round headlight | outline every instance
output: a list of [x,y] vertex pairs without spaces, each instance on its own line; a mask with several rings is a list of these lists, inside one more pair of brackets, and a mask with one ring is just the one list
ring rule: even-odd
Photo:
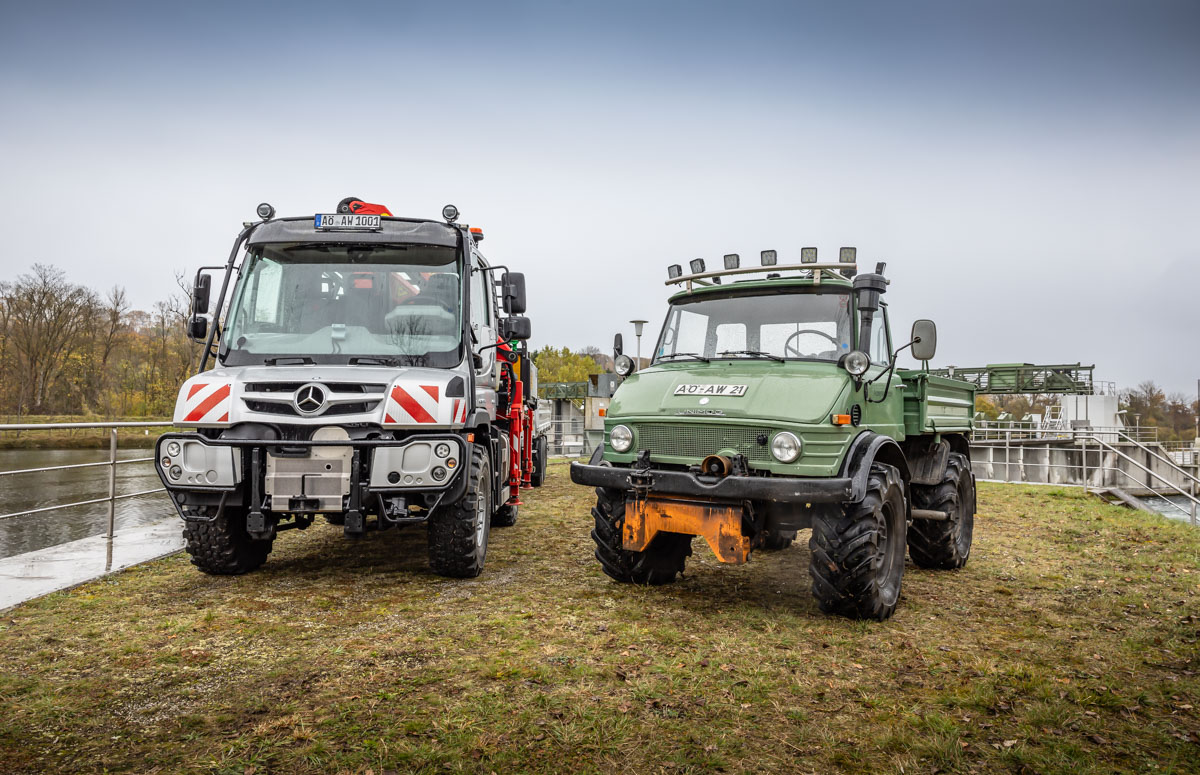
[[168,476],[172,479],[177,479],[181,476],[182,472],[181,467],[177,465],[174,465],[169,468],[168,472]]
[[630,429],[623,425],[617,425],[610,431],[609,442],[614,451],[622,453],[627,451],[631,448],[633,440],[633,435]]
[[618,375],[625,377],[631,374],[634,370],[634,361],[628,356],[623,354],[616,357],[614,363],[614,369]]
[[796,460],[800,456],[801,450],[801,441],[797,436],[789,432],[784,431],[776,434],[771,444],[771,451],[773,456],[779,461],[785,463],[790,463]]
[[265,202],[257,205],[256,212],[260,218],[265,221],[271,219],[275,213],[273,206]]
[[440,443],[435,448],[435,455],[440,458],[445,458],[449,456],[451,452],[450,446],[445,443]]
[[459,214],[457,207],[452,204],[449,204],[444,207],[442,212],[443,218],[449,222],[453,222],[458,218]]
[[178,456],[182,450],[179,442],[171,441],[166,445],[166,451],[169,456],[174,457]]
[[870,360],[867,354],[861,351],[852,351],[844,356],[842,360],[842,366],[853,376],[860,376],[866,372],[870,365]]

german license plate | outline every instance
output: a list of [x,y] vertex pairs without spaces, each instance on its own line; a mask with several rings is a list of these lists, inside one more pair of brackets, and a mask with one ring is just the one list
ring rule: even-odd
[[694,396],[717,396],[740,397],[746,395],[747,385],[711,384],[679,384],[674,391],[674,395]]
[[347,213],[337,214],[315,214],[314,228],[318,230],[381,230],[381,216]]

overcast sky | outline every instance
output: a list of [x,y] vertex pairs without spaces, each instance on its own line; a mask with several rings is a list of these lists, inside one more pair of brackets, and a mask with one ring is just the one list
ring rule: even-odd
[[11,279],[36,262],[58,264],[77,282],[99,289],[120,283],[141,308],[174,291],[174,272],[223,262],[240,224],[267,200],[284,216],[329,211],[348,194],[386,204],[398,215],[437,217],[444,203],[456,203],[466,221],[485,228],[488,258],[527,273],[535,345],[602,346],[634,318],[649,318],[652,340],[665,314],[667,264],[737,252],[750,261],[768,247],[793,262],[806,244],[832,259],[840,245],[856,245],[862,264],[886,261],[893,281],[887,296],[898,329],[926,316],[939,323],[938,365],[1020,361],[1096,363],[1097,377],[1128,386],[1151,377],[1171,390],[1195,392],[1200,362],[1200,3],[1147,1],[702,3],[354,3],[34,4],[0,0],[0,214],[8,230],[0,279]]

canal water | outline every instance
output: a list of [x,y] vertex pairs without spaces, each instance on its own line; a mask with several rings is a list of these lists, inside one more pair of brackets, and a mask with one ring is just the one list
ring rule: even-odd
[[1142,497],[1141,501],[1151,508],[1169,518],[1185,521],[1190,521],[1190,501],[1182,496],[1165,496]]
[[[0,520],[0,559],[11,556],[105,533],[107,526],[107,503],[55,510],[30,515]],[[0,515],[36,508],[106,497],[108,492],[109,467],[98,467],[5,476],[0,476]],[[56,450],[0,450],[0,471],[108,461],[108,449],[60,449]],[[122,529],[178,518],[163,493],[116,501],[116,530],[118,537]],[[150,462],[117,465],[117,494],[161,488],[161,483]],[[117,459],[132,459],[152,456],[153,449],[119,449]]]

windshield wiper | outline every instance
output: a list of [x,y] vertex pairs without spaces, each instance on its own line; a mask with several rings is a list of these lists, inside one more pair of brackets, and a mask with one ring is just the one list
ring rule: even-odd
[[401,365],[399,359],[376,356],[355,356],[348,359],[348,363],[352,365],[363,364],[374,364],[392,367],[397,367]]
[[263,359],[263,363],[274,366],[279,364],[284,361],[295,361],[300,365],[315,365],[315,361],[310,356],[276,356]]
[[710,359],[697,353],[687,352],[677,352],[666,354],[659,356],[659,359],[663,359],[686,356],[691,357],[706,363],[710,362]]
[[780,362],[784,362],[784,358],[762,351],[744,350],[730,350],[719,353],[722,355],[738,355],[740,354],[766,358]]

